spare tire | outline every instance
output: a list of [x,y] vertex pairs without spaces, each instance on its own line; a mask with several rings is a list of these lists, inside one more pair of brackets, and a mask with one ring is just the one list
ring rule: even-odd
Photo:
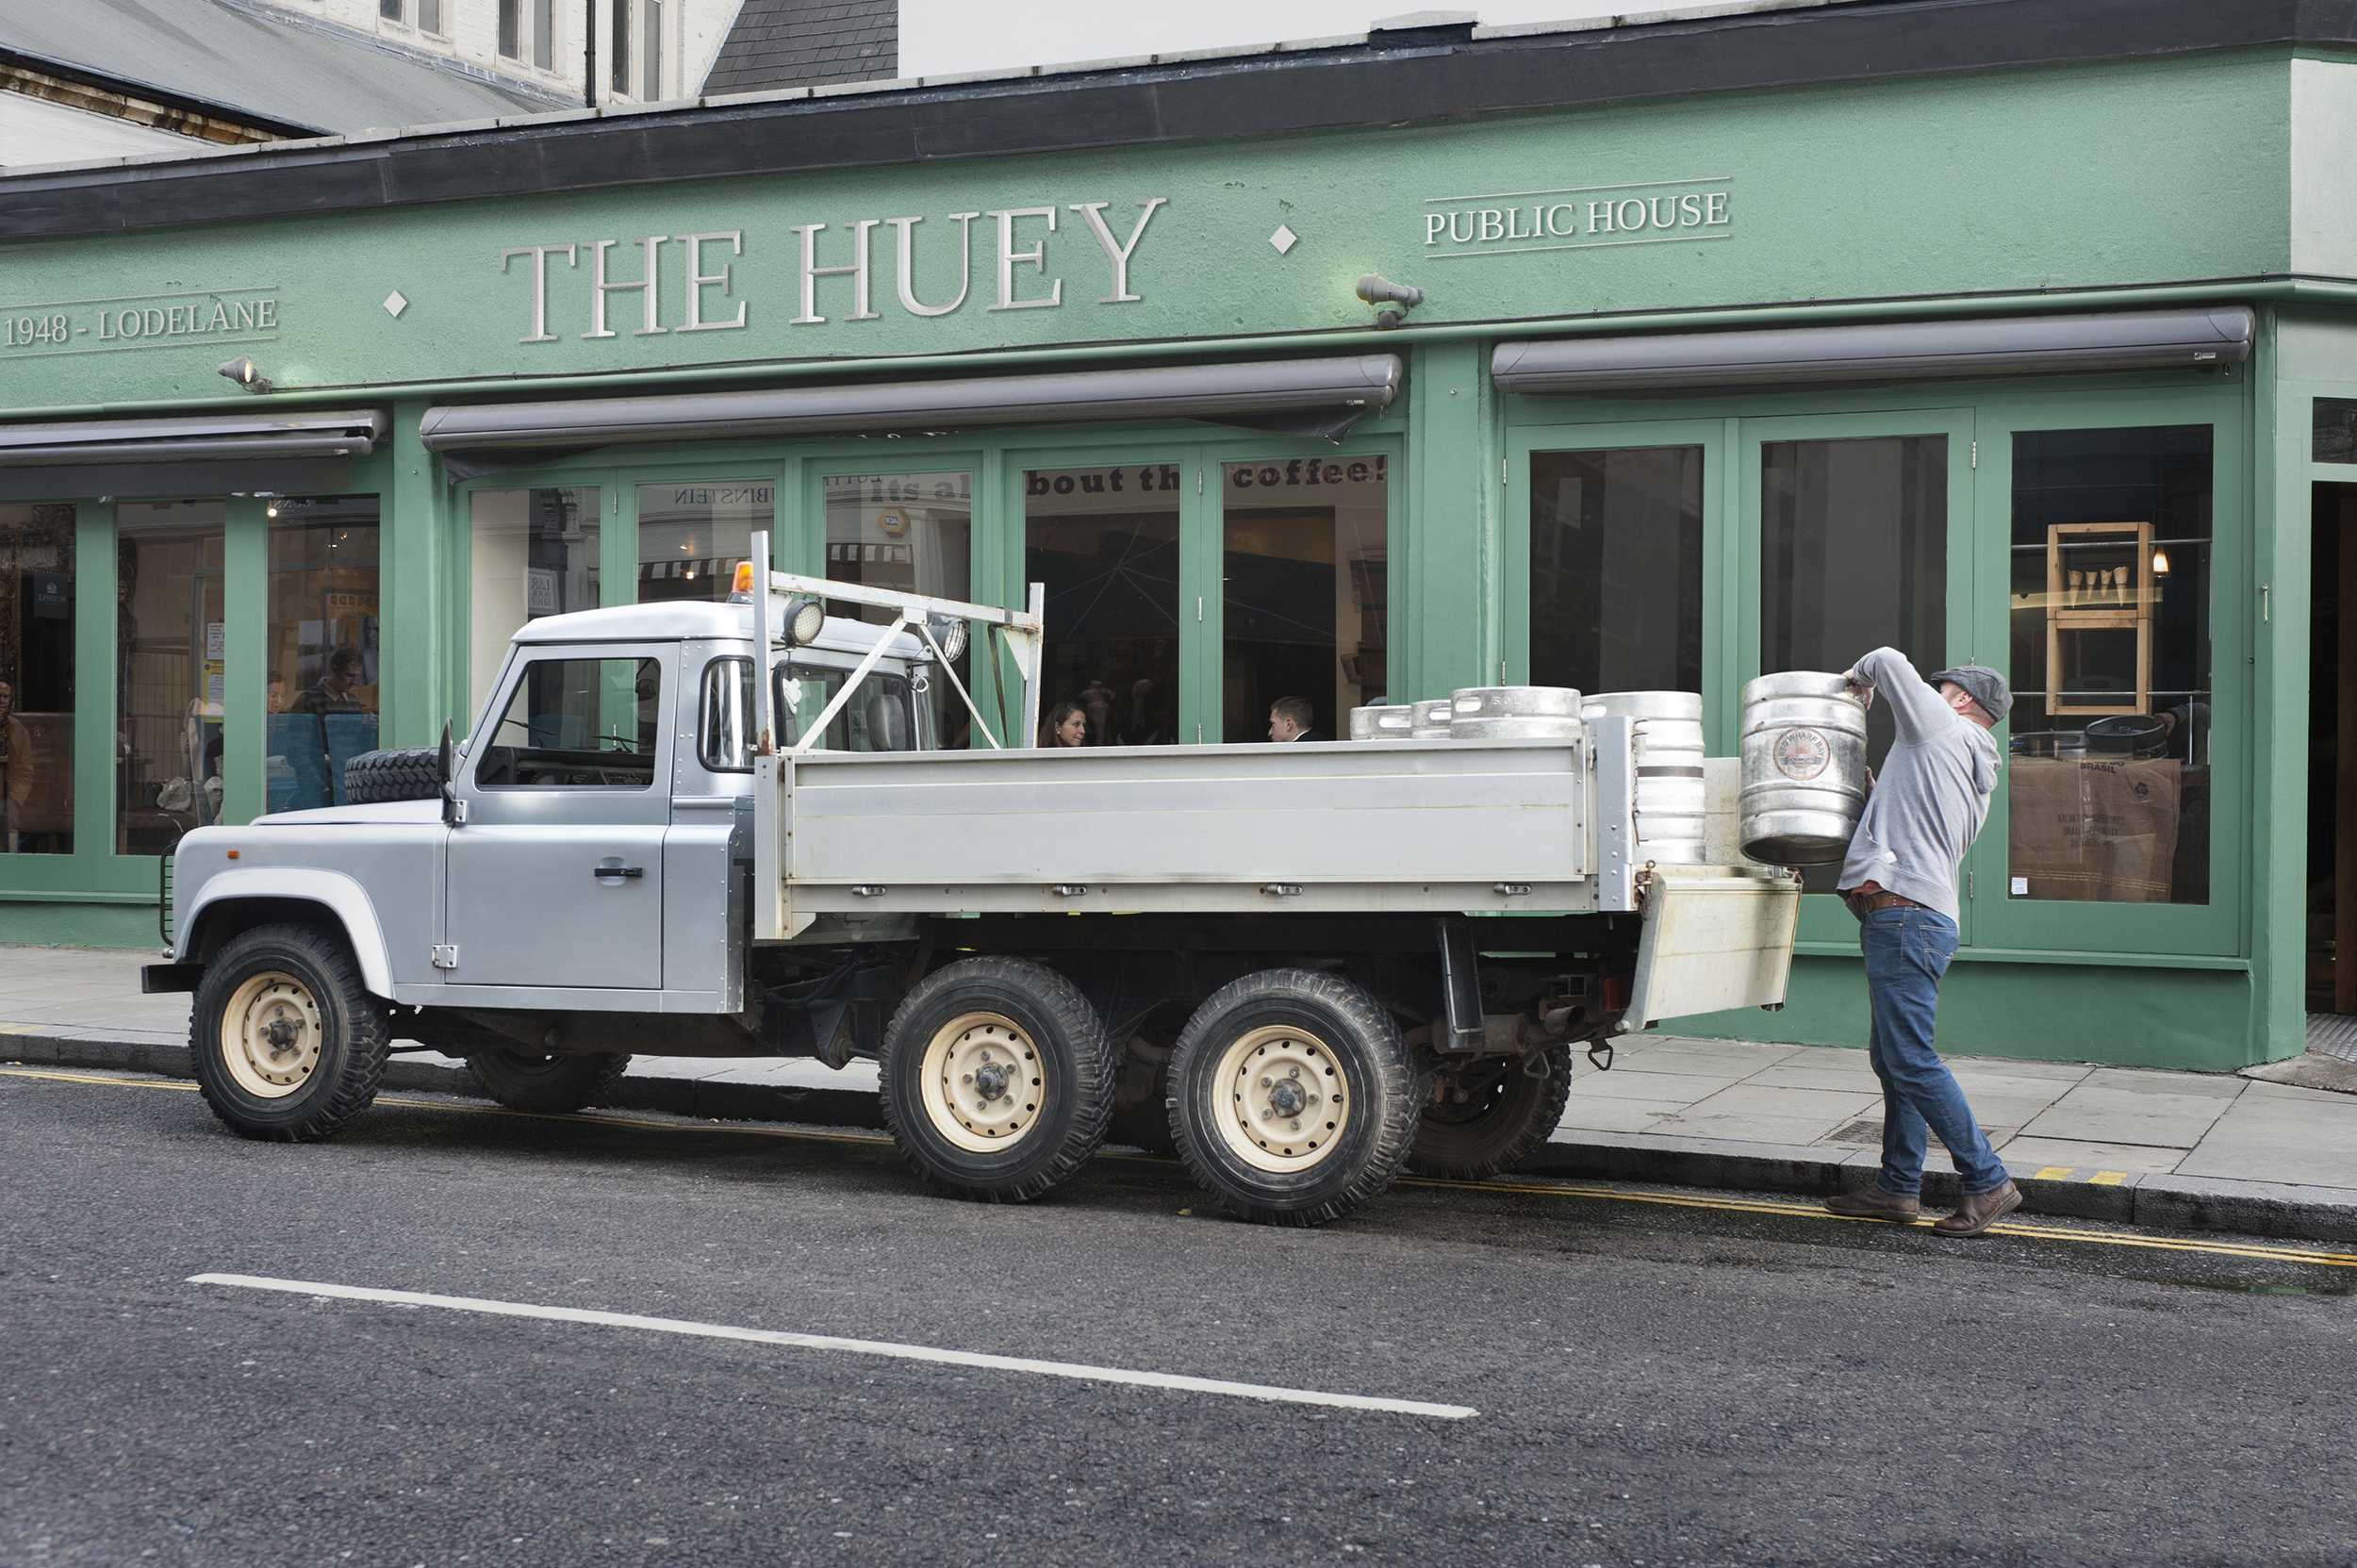
[[439,748],[407,748],[372,751],[354,756],[345,764],[344,791],[348,801],[356,804],[439,799],[440,789]]

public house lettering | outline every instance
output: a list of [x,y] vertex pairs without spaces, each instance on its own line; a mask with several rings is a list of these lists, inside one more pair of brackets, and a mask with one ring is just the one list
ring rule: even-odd
[[[1063,307],[1066,277],[1049,249],[1060,233],[1082,228],[1093,243],[1107,286],[1096,305],[1141,303],[1134,267],[1150,224],[1168,197],[1136,199],[1137,214],[1123,236],[1115,203],[1103,200],[951,213],[930,232],[923,214],[790,224],[795,291],[790,326],[882,319],[890,305],[919,319],[950,315],[973,299],[977,223],[982,223],[987,312]],[[553,343],[569,336],[557,322],[570,309],[582,309],[588,339],[746,329],[752,301],[738,287],[748,250],[745,230],[510,245],[498,253],[501,274],[524,278],[529,327],[519,343]],[[956,287],[930,304],[918,292],[919,251],[949,247],[947,225],[955,224]],[[894,252],[887,282],[879,289],[880,248]],[[559,297],[575,291],[567,272],[581,274],[578,305]]]

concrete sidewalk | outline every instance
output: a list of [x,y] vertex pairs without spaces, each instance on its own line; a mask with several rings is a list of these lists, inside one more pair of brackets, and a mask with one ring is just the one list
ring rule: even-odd
[[[2325,1240],[2357,1240],[2357,1095],[2301,1085],[2300,1080],[2357,1084],[2357,1070],[2320,1057],[2255,1071],[2291,1081],[1959,1056],[1951,1064],[2035,1213]],[[1880,1094],[1862,1051],[1689,1039],[1653,1032],[1625,1043],[1609,1073],[1578,1060],[1569,1110],[1531,1173],[1821,1194],[1868,1184],[1879,1161]],[[188,1074],[186,996],[140,996],[142,952],[0,947],[0,1060]],[[614,1104],[717,1118],[879,1126],[871,1064],[834,1071],[812,1061],[637,1058]],[[387,1087],[478,1093],[462,1064],[423,1050],[396,1056]],[[1926,1200],[1953,1201],[1953,1172],[1936,1145]]]

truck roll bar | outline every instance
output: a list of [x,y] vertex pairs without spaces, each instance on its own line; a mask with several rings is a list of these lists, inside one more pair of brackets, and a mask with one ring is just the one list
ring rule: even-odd
[[894,610],[897,619],[879,630],[877,640],[792,750],[798,753],[814,749],[864,679],[884,656],[894,632],[912,629],[930,649],[992,749],[1004,749],[936,638],[931,623],[936,618],[975,622],[998,631],[1023,682],[1018,744],[1037,732],[1044,631],[1044,584],[1029,584],[1027,610],[1016,611],[771,570],[770,534],[764,530],[751,535],[751,579],[767,585],[767,592],[752,592],[755,646],[761,651],[759,679],[755,682],[757,756],[776,753],[771,672],[779,601],[815,596]]

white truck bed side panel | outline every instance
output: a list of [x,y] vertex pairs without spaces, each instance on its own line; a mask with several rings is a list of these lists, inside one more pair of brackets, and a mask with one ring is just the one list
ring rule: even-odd
[[1645,918],[1629,1007],[1619,1027],[1624,1032],[1640,1030],[1655,1020],[1784,1001],[1800,897],[1799,883],[1773,873],[1696,867],[1656,868],[1645,904]]
[[[785,782],[787,900],[798,913],[817,909],[1145,908],[1185,894],[1195,908],[1561,908],[1589,907],[1584,758],[1577,743],[1444,744],[1366,743],[798,756]],[[849,903],[853,886],[881,890]],[[1271,896],[1271,884],[1302,890]]]

